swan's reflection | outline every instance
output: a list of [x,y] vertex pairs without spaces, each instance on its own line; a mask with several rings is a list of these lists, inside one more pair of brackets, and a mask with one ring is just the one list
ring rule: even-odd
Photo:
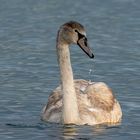
[[64,140],[67,140],[76,138],[76,137],[78,134],[78,127],[75,125],[64,125],[63,130],[63,136]]
[[90,139],[94,137],[94,138],[99,136],[106,135],[104,134],[108,133],[108,129],[117,128],[118,128],[120,124],[101,124],[99,125],[90,126],[86,125],[82,126],[70,125],[64,125],[62,132],[63,138],[64,140],[79,139],[79,138],[84,140],[85,138],[85,140]]

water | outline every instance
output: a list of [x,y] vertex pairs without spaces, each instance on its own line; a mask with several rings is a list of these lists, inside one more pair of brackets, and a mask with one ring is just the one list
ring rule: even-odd
[[[136,140],[140,139],[140,120],[140,96],[139,92],[140,88],[140,5],[140,1],[136,0],[108,0],[104,1],[98,0],[89,0],[83,1],[73,0],[69,1],[61,0],[62,1],[54,0],[32,0],[28,1],[20,0],[0,0],[0,83],[0,139],[5,140],[9,139],[13,140],[26,139],[33,140],[37,139],[41,140],[45,139],[52,140],[72,139],[87,140],[99,139],[108,140]],[[46,103],[50,92],[59,84],[59,71],[56,58],[55,41],[57,31],[60,25],[69,20],[75,20],[80,22],[86,26],[89,43],[94,52],[95,56],[94,62],[89,59],[79,48],[75,46],[71,47],[71,54],[74,73],[75,78],[81,78],[94,81],[105,81],[113,90],[122,107],[123,113],[123,118],[122,123],[117,126],[72,126],[67,126],[45,123],[40,120],[40,113],[42,108]],[[89,76],[90,68],[92,70]]]

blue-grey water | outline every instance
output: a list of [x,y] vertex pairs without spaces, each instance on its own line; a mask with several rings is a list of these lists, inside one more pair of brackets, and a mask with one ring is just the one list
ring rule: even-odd
[[[106,140],[136,140],[140,139],[140,0],[91,0],[68,0],[27,0],[0,0],[0,140],[5,140],[9,139],[14,140],[20,140],[24,139],[29,140],[75,140],[99,140],[97,139]],[[73,45],[71,48],[71,56],[73,69],[75,78],[81,78],[94,81],[102,81],[107,83],[113,90],[122,107],[123,113],[123,118],[122,123],[116,126],[65,126],[58,124],[45,123],[40,120],[40,113],[42,108],[46,103],[50,92],[60,83],[59,74],[59,69],[57,63],[55,44],[57,31],[60,25],[69,20],[75,20],[80,22],[86,27],[89,44],[94,51],[95,57],[94,61],[91,61],[77,46]],[[90,68],[93,71],[89,74]]]

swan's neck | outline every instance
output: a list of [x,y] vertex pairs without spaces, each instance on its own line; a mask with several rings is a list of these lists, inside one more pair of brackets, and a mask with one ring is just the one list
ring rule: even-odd
[[59,40],[57,46],[58,57],[58,61],[60,66],[60,70],[62,86],[63,98],[63,102],[62,117],[64,124],[73,124],[78,123],[79,118],[79,114],[77,100],[74,84],[73,75],[71,64],[70,57],[69,47],[68,44],[64,43],[59,43]]

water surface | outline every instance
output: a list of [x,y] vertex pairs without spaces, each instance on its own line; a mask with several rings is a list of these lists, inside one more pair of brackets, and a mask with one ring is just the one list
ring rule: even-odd
[[[16,140],[26,139],[33,140],[37,139],[41,140],[45,139],[52,140],[72,139],[87,140],[99,139],[110,140],[131,140],[140,139],[140,120],[140,97],[139,93],[140,87],[140,19],[140,1],[136,0],[108,0],[104,1],[98,0],[91,0],[81,1],[75,0],[67,1],[63,0],[59,1],[55,0],[39,0],[41,1],[33,0],[28,1],[20,0],[9,0],[11,1],[0,0],[0,139],[3,140],[11,139]],[[113,90],[117,99],[119,100],[123,111],[123,118],[122,123],[116,126],[96,125],[98,126],[65,126],[58,124],[53,124],[45,123],[40,120],[40,113],[42,108],[46,103],[50,92],[60,83],[59,76],[59,71],[56,58],[56,53],[55,44],[57,31],[60,25],[69,20],[75,20],[80,22],[86,27],[89,44],[94,51],[95,57],[94,61],[91,61],[79,48],[74,45],[71,48],[72,64],[75,78],[81,78],[94,81],[102,81],[107,83]],[[92,72],[88,75],[91,68]]]

